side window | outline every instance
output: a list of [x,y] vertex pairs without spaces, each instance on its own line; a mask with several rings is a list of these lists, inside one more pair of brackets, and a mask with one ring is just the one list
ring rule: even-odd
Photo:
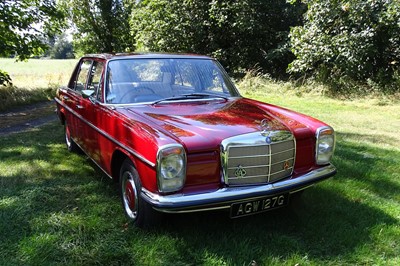
[[93,96],[94,95],[98,100],[101,100],[101,85],[100,87],[101,77],[102,73],[104,64],[103,62],[94,61],[92,67],[89,79],[88,86],[88,90],[93,90],[94,92]]
[[81,91],[85,89],[86,82],[88,77],[89,70],[92,63],[92,60],[84,60],[81,65],[80,68],[77,78],[75,82],[75,88],[73,88],[77,91]]

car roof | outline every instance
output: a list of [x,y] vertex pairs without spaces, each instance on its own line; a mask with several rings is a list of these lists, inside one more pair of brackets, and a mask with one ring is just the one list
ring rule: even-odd
[[189,59],[187,58],[196,59],[213,59],[210,57],[201,55],[193,54],[186,54],[154,53],[104,53],[100,54],[88,54],[83,57],[88,58],[99,58],[108,60],[119,59],[124,59],[145,58],[160,59],[164,58],[168,59],[172,58],[177,59],[184,58]]

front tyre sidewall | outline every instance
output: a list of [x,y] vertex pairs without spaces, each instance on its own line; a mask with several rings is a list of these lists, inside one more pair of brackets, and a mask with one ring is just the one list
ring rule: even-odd
[[137,171],[132,167],[128,164],[124,164],[121,170],[120,177],[120,189],[122,204],[126,215],[130,221],[134,222],[138,219],[139,192],[137,184],[138,183],[137,179]]
[[122,204],[126,216],[135,226],[143,228],[144,227],[150,227],[156,224],[160,217],[159,213],[153,210],[151,206],[143,200],[140,196],[142,186],[140,180],[139,175],[137,171],[130,160],[126,159],[123,164],[121,168],[120,173],[119,185]]

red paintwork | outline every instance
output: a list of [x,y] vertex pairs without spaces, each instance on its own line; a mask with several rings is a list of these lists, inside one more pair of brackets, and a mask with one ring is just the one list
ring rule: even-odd
[[[222,185],[220,181],[220,169],[219,146],[222,140],[228,137],[247,133],[260,131],[260,121],[267,118],[274,129],[287,129],[293,132],[296,139],[297,150],[294,173],[294,177],[316,167],[314,158],[315,150],[315,132],[317,128],[327,124],[310,117],[276,106],[244,98],[178,103],[162,103],[154,105],[138,105],[127,108],[115,108],[111,106],[94,103],[70,89],[66,88],[59,90],[57,97],[58,101],[57,105],[60,118],[67,121],[74,139],[95,162],[111,177],[117,178],[118,168],[114,173],[112,167],[112,159],[115,152],[120,152],[131,159],[139,173],[143,187],[152,192],[157,192],[157,187],[155,167],[144,162],[129,151],[127,147],[135,152],[151,163],[155,164],[158,148],[164,145],[178,142],[184,145],[187,153],[187,176],[184,191],[192,193],[195,191],[214,190]],[[73,86],[74,75],[78,75],[75,69],[69,87]],[[110,137],[100,134],[98,130],[105,133]],[[112,141],[109,137],[116,140],[118,144]],[[77,105],[84,107],[78,110]],[[93,124],[94,128],[87,123]]]

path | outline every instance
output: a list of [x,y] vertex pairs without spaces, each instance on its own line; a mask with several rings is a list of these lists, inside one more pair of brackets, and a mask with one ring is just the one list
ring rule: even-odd
[[31,129],[53,121],[57,120],[57,116],[54,112],[55,108],[55,105],[53,101],[46,101],[26,106],[20,107],[4,112],[0,112],[0,136],[3,136],[19,132],[26,131]]

